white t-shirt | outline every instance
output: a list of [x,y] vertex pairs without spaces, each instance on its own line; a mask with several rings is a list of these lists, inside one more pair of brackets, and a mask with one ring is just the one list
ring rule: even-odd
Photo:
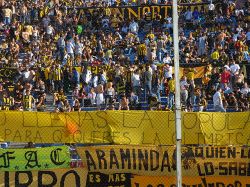
[[73,54],[74,52],[74,46],[72,42],[68,42],[66,47],[68,55],[69,54]]
[[82,54],[83,49],[84,45],[81,43],[77,43],[75,47],[76,54]]
[[138,25],[136,22],[132,22],[129,26],[130,31],[134,33],[137,33],[138,31],[139,26]]
[[250,92],[250,88],[242,88],[240,92],[245,95],[246,95]]
[[167,78],[172,78],[173,71],[172,70],[172,66],[169,66],[168,69],[164,69],[164,77]]
[[133,74],[132,79],[133,86],[140,86],[140,75],[138,74]]
[[213,102],[214,106],[222,106],[223,104],[222,103],[221,94],[218,90],[213,96]]
[[163,58],[163,63],[166,64],[170,64],[171,62],[171,57],[169,56]]
[[231,73],[234,74],[237,72],[239,72],[240,68],[241,67],[237,64],[234,64],[230,66]]
[[208,10],[213,11],[215,9],[215,5],[211,3],[210,5],[209,3]]
[[184,94],[187,90],[187,88],[188,84],[187,81],[184,80],[180,81],[180,86],[182,94],[184,91]]
[[48,35],[52,35],[53,33],[53,27],[52,26],[48,26],[46,30],[46,31]]

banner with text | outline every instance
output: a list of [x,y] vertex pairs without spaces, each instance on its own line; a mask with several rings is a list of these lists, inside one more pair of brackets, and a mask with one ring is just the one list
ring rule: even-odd
[[[124,173],[105,174],[97,172],[92,172],[88,174],[86,187],[176,187],[176,177],[162,176],[163,177],[157,176],[141,176]],[[182,186],[185,187],[242,187],[250,187],[249,177],[240,177],[236,176],[232,177],[224,177],[226,176],[214,177],[209,176],[201,177],[185,177],[185,175],[182,179]]]
[[86,187],[87,174],[88,174],[87,170],[84,168],[79,168],[75,169],[59,169],[51,170],[29,171],[22,171],[10,172],[6,171],[4,172],[0,172],[0,187],[10,187],[25,186],[32,187],[51,186],[69,187],[67,186],[76,187]]
[[3,171],[24,171],[48,169],[65,168],[69,168],[71,160],[69,150],[70,149],[66,146],[55,146],[57,147],[39,148],[15,149],[0,149],[0,172]]
[[[130,19],[135,18],[139,20],[143,19],[145,15],[145,13],[150,12],[152,16],[152,19],[155,18],[155,14],[158,13],[161,17],[163,19],[168,18],[166,17],[172,16],[172,6],[170,5],[154,5],[150,6],[132,6],[116,7],[102,8],[94,7],[71,9],[70,7],[68,10],[68,14],[75,13],[77,10],[77,14],[79,18],[80,18],[90,13],[92,16],[96,15],[96,12],[105,14],[109,11],[111,15],[117,15],[122,18]],[[209,3],[200,3],[190,4],[186,3],[178,6],[179,11],[180,11],[189,7],[193,10],[196,8],[199,10],[207,10],[208,4]]]
[[[38,112],[20,112],[16,111],[10,112],[0,111],[0,141],[51,143],[105,143],[146,145],[171,145],[175,144],[175,115],[173,112],[159,111],[104,111],[82,112],[60,113]],[[250,112],[234,113],[207,113],[203,112],[195,113],[189,113],[183,112],[182,115],[182,144],[198,144],[221,145],[250,145]]]
[[[83,165],[88,168],[89,172],[114,173],[130,173],[140,175],[163,176],[176,176],[176,153],[175,146],[140,146],[118,145],[100,146],[79,147],[77,150],[83,162]],[[250,176],[250,147],[220,146],[187,146],[182,148],[182,175],[185,176]]]

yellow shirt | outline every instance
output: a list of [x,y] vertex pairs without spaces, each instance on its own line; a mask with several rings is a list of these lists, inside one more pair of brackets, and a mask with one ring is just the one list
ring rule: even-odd
[[141,44],[137,47],[138,53],[138,55],[141,56],[145,56],[147,51],[146,49],[146,45],[145,44]]
[[189,71],[187,75],[187,80],[194,80],[194,75],[195,75],[194,71]]
[[30,36],[31,34],[32,36],[33,28],[31,25],[27,25],[26,28],[26,32],[30,33],[29,34]]
[[46,68],[45,69],[45,73],[44,71],[45,77],[46,80],[50,79],[50,75],[49,77],[50,72],[50,68],[48,67]]
[[175,92],[175,80],[171,79],[170,81],[169,79],[168,85],[170,93],[171,92]]
[[218,60],[219,58],[219,52],[217,50],[215,51],[211,54],[211,58],[214,60]]

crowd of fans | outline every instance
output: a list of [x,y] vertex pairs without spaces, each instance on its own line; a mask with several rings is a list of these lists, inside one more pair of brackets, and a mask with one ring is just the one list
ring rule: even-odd
[[[154,15],[149,11],[140,19],[126,17],[114,11],[105,4],[99,4],[105,8],[95,9],[91,12],[85,9],[84,14],[79,14],[77,9],[67,9],[67,1],[62,2],[58,0],[40,1],[2,1],[0,20],[1,42],[0,46],[1,68],[5,69],[9,68],[16,69],[15,77],[2,76],[0,87],[0,98],[2,110],[45,111],[48,105],[53,105],[56,112],[82,111],[87,107],[95,106],[99,110],[126,110],[141,109],[141,103],[147,103],[150,110],[174,110],[175,81],[173,71],[173,25],[171,16],[163,17],[158,11]],[[225,111],[230,108],[236,111],[244,111],[249,110],[250,90],[245,66],[250,62],[249,48],[250,44],[249,1],[244,1],[242,8],[236,8],[235,1],[222,0],[213,4],[212,1],[204,8],[188,6],[180,9],[179,16],[180,20],[179,29],[180,62],[188,67],[181,78],[181,101],[184,111],[206,111],[209,101],[213,102],[215,111]],[[195,80],[196,66],[205,66],[204,76]],[[77,8],[77,2],[85,3],[89,1],[73,1],[73,5]],[[165,104],[160,103],[163,97],[168,98]],[[53,97],[53,103],[48,102],[49,97]]]

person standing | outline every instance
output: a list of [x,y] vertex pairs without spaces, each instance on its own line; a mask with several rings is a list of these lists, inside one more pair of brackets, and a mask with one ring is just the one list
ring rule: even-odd
[[146,71],[144,73],[144,80],[145,94],[145,98],[147,98],[147,95],[151,95],[152,93],[152,71],[151,71],[149,66],[146,66]]
[[175,91],[175,82],[174,75],[173,73],[172,77],[168,82],[169,91],[168,106],[169,109],[172,109],[174,105]]
[[222,90],[221,87],[218,87],[216,92],[213,96],[213,100],[214,108],[215,112],[226,112],[225,108],[223,106],[222,98],[221,94]]
[[12,10],[8,7],[7,7],[2,10],[4,19],[4,24],[6,25],[10,25],[11,24]]

